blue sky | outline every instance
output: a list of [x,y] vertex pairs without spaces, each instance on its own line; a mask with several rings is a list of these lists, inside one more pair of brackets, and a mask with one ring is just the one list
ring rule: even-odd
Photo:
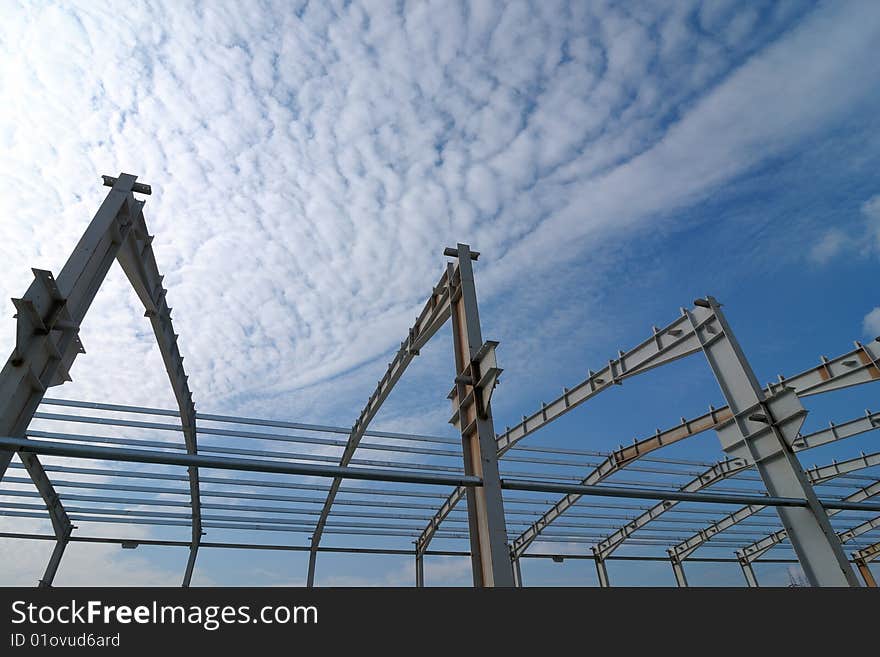
[[[512,423],[650,333],[698,296],[712,294],[720,300],[761,381],[795,373],[880,334],[880,302],[872,290],[880,252],[880,60],[873,56],[880,34],[880,8],[873,2],[556,3],[107,3],[3,3],[0,128],[0,298],[26,290],[32,266],[58,270],[103,196],[98,175],[129,171],[154,187],[146,211],[198,410],[351,425],[443,267],[442,248],[462,240],[483,253],[476,270],[484,337],[500,340],[499,358],[506,371],[493,403],[497,429]],[[173,402],[137,299],[115,267],[81,329],[88,354],[76,362],[73,383],[52,391],[55,396],[167,407]],[[605,450],[721,403],[721,394],[702,358],[693,357],[605,394],[528,440],[535,444]],[[446,333],[425,350],[375,422],[376,427],[452,436],[446,395],[452,375]],[[186,559],[183,551],[140,548],[136,553],[73,544],[59,575],[59,584],[92,580],[176,583]],[[297,554],[216,554],[203,551],[195,583],[299,583],[305,578],[305,559]],[[412,583],[411,559],[321,557],[318,583]],[[807,401],[809,430],[858,416],[879,391],[867,386]],[[594,583],[591,564],[526,562],[528,584]],[[671,584],[669,565],[611,565],[612,581]],[[875,435],[805,455],[805,466],[878,450]],[[428,583],[468,583],[466,561],[433,559],[427,563]],[[28,546],[28,567],[0,566],[4,581],[30,583],[38,577],[47,546]],[[669,450],[673,456],[714,461],[723,456],[713,433]],[[694,582],[743,583],[737,566],[691,567]],[[757,571],[763,582],[787,582],[785,567]],[[0,338],[13,344],[14,320],[0,322]],[[0,553],[22,550],[5,540]]]

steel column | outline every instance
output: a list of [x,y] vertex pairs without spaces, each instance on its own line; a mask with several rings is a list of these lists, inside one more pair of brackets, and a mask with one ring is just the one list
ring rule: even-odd
[[737,556],[745,578],[748,587],[755,588],[759,587],[759,584],[750,561],[744,558],[738,553]]
[[520,559],[512,557],[512,561],[514,570],[514,576],[515,586],[518,588],[523,588],[523,583]]
[[[622,384],[627,379],[699,351],[700,346],[685,312],[679,318],[663,329],[654,328],[652,336],[627,352],[619,351],[617,359],[611,359],[603,368],[596,372],[589,370],[587,377],[572,388],[565,387],[561,396],[549,403],[542,403],[540,409],[529,416],[523,416],[522,421],[514,427],[507,427],[504,432],[496,437],[497,456],[501,457],[520,441],[570,411],[601,393]],[[465,495],[464,488],[457,488],[443,504],[423,532],[419,540],[420,550],[426,550],[435,532],[445,518]],[[524,548],[515,552],[521,554]]]
[[483,483],[481,487],[468,488],[466,493],[474,586],[479,587],[514,587],[514,578],[508,545],[497,450],[490,399],[500,371],[495,360],[495,342],[483,343],[472,266],[472,254],[468,245],[459,243],[455,251],[447,250],[446,255],[454,254],[458,261],[459,295],[453,296],[453,277],[455,270],[453,263],[447,264],[447,282],[450,291],[453,346],[455,361],[455,385],[451,393],[453,415],[450,421],[461,433],[465,474],[480,477]]
[[419,550],[415,550],[415,562],[416,584],[416,588],[424,588],[424,569],[423,554]]
[[[814,586],[858,586],[858,582],[827,516],[792,449],[806,413],[793,389],[785,388],[766,397],[715,299],[709,297],[698,301],[697,306],[689,315],[703,346],[703,350],[733,414],[733,419],[718,429],[719,440],[726,453],[754,462],[769,494],[775,496],[801,497],[807,501],[807,508],[776,508],[780,518],[788,533],[809,582]],[[703,319],[714,314],[721,331],[713,333]]]
[[56,538],[56,542],[43,576],[38,584],[38,588],[51,588],[53,584],[54,578],[60,565],[61,559],[69,541],[73,527],[72,526],[61,536]]
[[679,587],[688,587],[688,585],[682,561],[678,559],[676,555],[670,551],[670,558],[677,585]]
[[[871,366],[876,348],[856,343],[856,349],[831,360],[823,358],[820,366],[809,369],[789,378],[780,377],[780,382],[766,385],[767,392],[779,391],[782,386],[793,388],[799,396],[808,396],[875,381],[879,378],[877,369]],[[717,427],[733,418],[729,407],[716,408],[711,405],[708,413],[691,419],[682,418],[680,424],[662,431],[658,428],[654,434],[614,451],[581,482],[586,485],[598,483],[656,450]],[[792,444],[795,451],[811,448],[880,428],[880,414],[867,411],[863,417],[838,425],[831,423],[829,428],[800,437]],[[569,495],[560,500],[513,541],[513,554],[522,554],[544,529],[579,501],[579,496]]]
[[599,586],[603,588],[610,587],[610,582],[604,559],[600,558],[594,549],[595,560],[594,560],[597,572]]

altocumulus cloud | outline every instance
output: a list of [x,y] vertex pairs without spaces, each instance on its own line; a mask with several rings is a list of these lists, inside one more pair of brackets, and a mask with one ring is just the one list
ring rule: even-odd
[[[326,415],[343,407],[351,419],[378,371],[358,369],[395,347],[439,273],[442,246],[464,240],[490,255],[481,272],[481,293],[488,300],[507,294],[513,301],[544,255],[575,262],[589,243],[649,229],[665,216],[828,123],[880,83],[880,60],[863,56],[880,38],[880,8],[874,3],[625,3],[443,3],[46,3],[8,4],[3,8],[0,132],[4,154],[0,179],[0,297],[17,296],[28,286],[31,265],[58,270],[100,200],[97,174],[131,171],[155,187],[146,211],[197,401],[209,399],[211,409],[268,411],[273,400],[284,400],[288,414]],[[170,400],[163,377],[141,374],[159,362],[134,296],[114,269],[82,330],[89,356],[77,363],[69,394],[96,399],[124,390],[121,402],[167,404]],[[325,394],[331,382],[354,372],[353,383],[335,383],[332,400]],[[5,321],[0,338],[11,345],[15,324]]]

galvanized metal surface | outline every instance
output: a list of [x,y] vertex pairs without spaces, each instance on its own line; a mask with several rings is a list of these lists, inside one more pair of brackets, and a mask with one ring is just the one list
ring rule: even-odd
[[[867,565],[880,551],[868,535],[880,527],[880,504],[871,501],[880,483],[855,471],[880,465],[880,452],[803,471],[795,453],[871,431],[880,426],[880,414],[873,413],[803,436],[799,431],[805,412],[798,398],[879,380],[880,343],[855,343],[855,349],[788,379],[782,378],[761,389],[714,298],[700,299],[663,330],[655,328],[649,339],[618,357],[499,435],[494,432],[490,400],[500,373],[493,343],[482,340],[472,266],[478,254],[462,243],[443,252],[453,259],[352,428],[196,412],[143,214],[143,203],[131,195],[153,191],[127,174],[103,179],[112,188],[56,281],[49,272],[35,271],[35,282],[18,301],[16,346],[0,378],[0,479],[13,487],[32,481],[38,492],[6,487],[0,488],[0,516],[52,519],[53,535],[35,537],[56,542],[40,585],[51,585],[70,541],[133,543],[120,538],[75,536],[72,522],[189,527],[189,542],[145,539],[142,544],[186,546],[190,550],[182,586],[190,585],[199,547],[308,550],[310,586],[314,584],[317,553],[414,554],[416,586],[424,586],[426,554],[470,555],[475,586],[522,586],[521,558],[593,558],[601,586],[609,586],[606,560],[661,559],[613,555],[620,545],[667,547],[678,586],[687,586],[684,563],[702,545],[734,549],[749,585],[758,585],[751,564],[772,548],[791,542],[811,583],[818,585],[858,585],[840,544],[854,546],[853,561],[869,586],[874,582]],[[68,381],[70,366],[82,350],[77,329],[114,258],[118,260],[146,309],[179,408],[175,410],[43,398],[46,388]],[[632,377],[701,350],[705,354],[729,404],[606,454],[594,451],[519,445],[524,439],[590,399]],[[461,439],[369,430],[370,423],[416,354],[450,317],[456,366],[451,420]],[[688,459],[658,458],[655,451],[710,429],[717,430],[722,446],[734,458],[712,465]],[[253,545],[201,539],[206,529],[310,534],[310,545]],[[31,425],[31,420],[182,434],[183,444],[145,438],[50,431]],[[198,432],[219,439],[294,443],[342,449],[340,456],[198,443]],[[321,546],[322,535],[415,538],[415,550]],[[141,463],[187,470],[142,471],[53,463],[51,457]],[[38,411],[39,403],[83,410],[176,418],[174,423]],[[542,542],[592,545],[593,555],[526,554],[538,537]],[[717,515],[711,510],[674,508],[679,502],[747,505],[706,528],[700,514]],[[432,538],[471,542],[468,552],[428,549]],[[188,489],[115,482],[125,479],[187,481]],[[5,475],[13,451],[17,452],[30,479]],[[602,483],[627,467],[656,477]],[[817,498],[813,485],[848,489],[843,499]],[[316,491],[320,497],[255,491],[261,488]],[[199,468],[230,470],[236,477],[200,477]],[[384,452],[383,460],[355,458],[356,449]],[[774,507],[784,525],[780,531],[762,513]],[[535,471],[498,466],[503,456],[511,463],[530,463]],[[874,514],[841,525],[842,512]],[[48,472],[75,474],[77,481],[50,480]],[[329,484],[289,480],[301,476],[329,478]],[[396,455],[420,455],[433,461],[419,464]],[[535,493],[564,495],[559,501],[536,499]],[[367,486],[342,485],[342,479],[365,479]],[[565,474],[558,468],[587,469],[588,475]],[[430,500],[444,501],[432,516],[417,511],[435,509]],[[609,500],[657,500],[660,504],[602,501]],[[466,514],[454,509],[463,497],[468,501]],[[259,479],[237,476],[242,472],[263,473]],[[543,514],[528,505],[551,505]],[[246,426],[273,428],[269,431],[240,429]],[[447,497],[436,486],[454,487]],[[751,486],[763,482],[768,495]]]

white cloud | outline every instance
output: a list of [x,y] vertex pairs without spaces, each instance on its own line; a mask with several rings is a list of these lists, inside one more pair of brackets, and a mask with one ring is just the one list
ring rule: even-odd
[[[484,253],[479,272],[481,301],[529,305],[540,268],[590,257],[600,265],[606,238],[626,238],[827,125],[862,101],[880,82],[880,61],[869,56],[880,35],[880,10],[870,1],[855,7],[830,3],[809,14],[769,10],[756,22],[753,8],[730,3],[615,6],[611,3],[481,3],[467,11],[447,2],[408,5],[402,14],[369,4],[245,5],[215,2],[196,9],[175,3],[120,3],[107,7],[84,4],[24,4],[6,11],[0,29],[0,96],[0,299],[20,295],[29,284],[30,266],[58,271],[103,196],[97,176],[130,170],[155,188],[145,210],[198,407],[205,411],[257,413],[350,425],[382,368],[379,358],[397,345],[442,269],[442,247],[467,240]],[[52,394],[171,407],[172,398],[136,298],[118,268],[112,269],[81,330],[87,353],[73,366],[74,383]],[[544,313],[526,342],[536,344],[575,319],[565,309]],[[449,413],[441,390],[435,404],[404,420],[426,431]],[[438,390],[449,386],[443,367],[421,370]],[[14,321],[0,322],[0,343],[13,344]],[[832,241],[817,258],[838,249]]]
[[813,245],[807,254],[810,260],[821,265],[826,264],[838,257],[846,255],[872,256],[880,254],[880,194],[871,196],[860,205],[861,221],[849,232],[839,228],[828,229]]
[[[581,3],[540,12],[519,3],[468,18],[446,3],[400,15],[355,5],[335,11],[309,4],[300,16],[282,5],[270,11],[236,12],[231,5],[212,4],[200,11],[147,3],[117,15],[85,6],[32,7],[15,12],[4,22],[3,96],[13,100],[0,113],[4,136],[2,258],[9,265],[0,290],[7,298],[25,289],[31,265],[57,269],[101,197],[96,174],[126,169],[137,172],[156,190],[146,209],[197,399],[224,406],[255,397],[284,397],[298,414],[326,395],[290,396],[379,356],[399,339],[440,270],[441,246],[465,238],[489,255],[481,289],[486,297],[516,286],[521,266],[548,249],[565,258],[578,254],[587,234],[629,231],[633,222],[682,204],[806,133],[855,100],[862,86],[841,81],[876,29],[876,13],[825,10],[706,94],[706,80],[723,75],[737,58],[771,34],[752,28],[724,48],[687,26],[685,11],[625,13],[609,5],[587,10]],[[89,355],[74,368],[80,396],[133,387],[115,363],[148,370],[156,360],[133,296],[117,271],[108,279],[82,332]],[[160,376],[131,389],[127,402],[169,400]],[[832,54],[813,48],[817,32],[847,35]],[[864,62],[857,67],[867,83],[876,68]],[[822,102],[801,102],[825,88]],[[667,127],[669,113],[683,113],[683,118]],[[749,111],[756,106],[775,108],[772,113]]]
[[813,245],[809,252],[809,258],[814,262],[818,264],[825,264],[844,252],[851,244],[850,238],[843,232],[836,229],[832,229],[825,233],[823,237]]
[[863,320],[863,331],[865,335],[872,337],[880,336],[880,307],[876,307],[866,315]]
[[862,212],[866,219],[867,225],[867,239],[872,249],[876,252],[880,253],[880,194],[876,194],[864,202],[861,208]]
[[[58,586],[179,586],[186,557],[185,551],[178,549],[178,557],[183,560],[177,569],[161,566],[148,556],[140,555],[144,550],[124,550],[118,545],[71,542],[66,549],[54,582]],[[35,586],[43,574],[54,546],[53,541],[12,539],[2,538],[0,542],[0,576],[4,586]],[[0,518],[0,530],[21,533],[51,534],[51,524],[47,521],[14,518]],[[125,528],[125,536],[132,538],[147,537],[149,532],[139,526],[130,526]],[[212,585],[214,580],[200,573],[199,585]]]

